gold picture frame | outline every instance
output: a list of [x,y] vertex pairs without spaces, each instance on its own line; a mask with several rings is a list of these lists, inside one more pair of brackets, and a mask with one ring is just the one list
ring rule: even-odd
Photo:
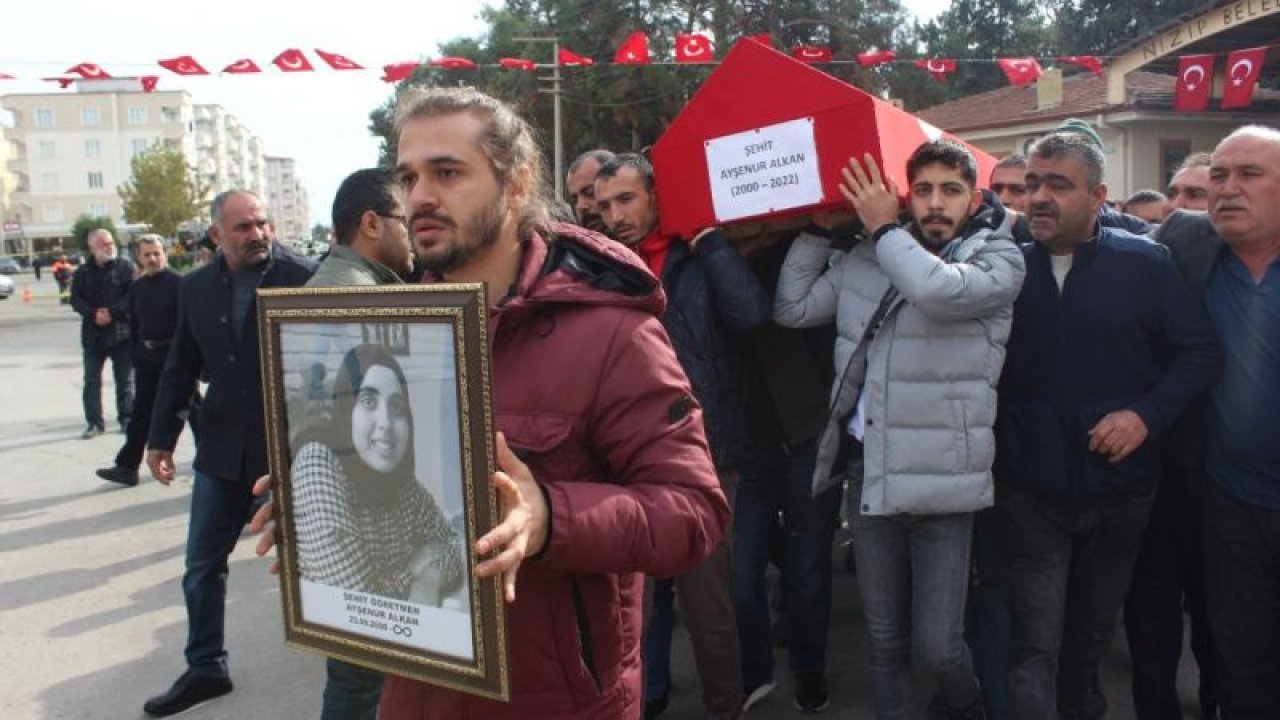
[[267,289],[258,290],[258,317],[273,496],[278,508],[277,532],[286,643],[372,669],[499,700],[509,700],[510,688],[505,612],[498,578],[473,579],[475,541],[498,523],[498,509],[490,478],[496,467],[486,300],[483,284]]

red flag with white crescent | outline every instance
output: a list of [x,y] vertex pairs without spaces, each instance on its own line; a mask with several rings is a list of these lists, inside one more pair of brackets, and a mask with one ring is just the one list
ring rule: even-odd
[[565,48],[560,48],[558,56],[558,61],[561,66],[589,66],[594,64],[594,59],[579,55]]
[[856,62],[863,67],[873,67],[890,62],[896,59],[896,52],[889,50],[878,50],[856,54]]
[[930,73],[936,81],[940,82],[945,81],[947,75],[956,71],[956,60],[949,58],[933,58],[931,59],[921,59],[914,62],[915,66]]
[[512,69],[528,71],[534,71],[536,68],[536,63],[532,60],[521,58],[504,57],[499,59],[498,64],[502,67],[508,69]]
[[322,50],[318,48],[313,48],[314,52],[334,70],[340,71],[347,70],[363,70],[363,66],[340,54]]
[[142,88],[144,92],[149,93],[154,91],[157,85],[159,77],[157,76],[141,76],[140,79]]
[[166,69],[178,75],[205,75],[209,74],[205,68],[190,55],[184,55],[173,58],[158,60],[157,64]]
[[419,66],[419,62],[403,62],[383,65],[383,75],[380,80],[390,83],[401,81],[410,77],[415,69]]
[[283,51],[271,61],[274,64],[283,72],[309,72],[314,70],[312,65],[300,49],[291,48]]
[[998,58],[997,62],[1011,84],[1016,85],[1025,85],[1033,82],[1043,75],[1043,70],[1036,59],[1028,57],[1021,58]]
[[246,58],[235,61],[223,68],[222,73],[231,74],[260,73],[261,69],[253,60]]
[[1211,90],[1214,56],[1210,54],[1184,56],[1179,59],[1179,70],[1175,93],[1174,109],[1181,111],[1204,111],[1207,107]]
[[795,46],[791,51],[791,56],[796,59],[810,64],[831,62],[833,55],[832,50],[828,47],[805,45]]
[[86,79],[93,79],[107,78],[112,77],[107,73],[98,65],[92,63],[82,62],[64,71],[69,74],[77,74]]
[[430,61],[429,65],[433,67],[445,69],[477,69],[477,64],[473,61],[467,58],[455,56],[444,56]]
[[675,57],[677,63],[708,63],[714,61],[714,51],[710,39],[699,33],[678,33],[676,39],[676,48]]
[[1226,61],[1226,73],[1221,105],[1222,110],[1246,107],[1251,106],[1253,99],[1253,92],[1264,64],[1267,50],[1266,46],[1234,51],[1229,54]]
[[1101,60],[1098,56],[1088,55],[1081,56],[1075,55],[1070,56],[1064,56],[1059,58],[1065,62],[1071,63],[1082,67],[1088,70],[1096,76],[1102,76],[1102,64]]
[[636,31],[630,34],[615,54],[614,64],[651,64],[648,35],[642,31]]

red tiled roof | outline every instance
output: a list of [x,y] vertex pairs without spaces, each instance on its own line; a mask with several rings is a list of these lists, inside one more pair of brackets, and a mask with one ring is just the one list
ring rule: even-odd
[[[1171,110],[1176,81],[1175,76],[1136,71],[1126,75],[1126,101],[1119,104],[1108,104],[1106,100],[1106,79],[1089,73],[1080,73],[1063,78],[1063,100],[1061,104],[1041,110],[1037,109],[1036,85],[1008,86],[927,108],[916,113],[921,119],[950,132],[1027,124],[1125,109]],[[1258,88],[1255,92],[1255,102],[1280,100],[1280,92]]]

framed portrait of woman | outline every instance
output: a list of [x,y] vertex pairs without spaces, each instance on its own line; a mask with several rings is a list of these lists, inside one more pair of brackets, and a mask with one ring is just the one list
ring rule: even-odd
[[483,284],[259,290],[258,298],[262,367],[273,495],[279,507],[278,539],[286,642],[373,669],[499,699],[509,697],[505,618],[498,579],[474,580],[474,542],[498,522],[497,500],[489,481],[495,466],[485,298]]

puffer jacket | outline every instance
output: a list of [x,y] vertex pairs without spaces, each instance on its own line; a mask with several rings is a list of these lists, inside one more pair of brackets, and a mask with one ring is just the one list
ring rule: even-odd
[[[963,513],[993,504],[991,469],[994,456],[995,385],[999,378],[1015,300],[1025,272],[1022,255],[1009,236],[1002,207],[984,204],[970,220],[960,235],[935,256],[903,226],[889,231],[874,244],[864,240],[828,269],[829,242],[810,234],[798,237],[784,265],[773,312],[778,323],[794,327],[815,326],[836,319],[835,367],[840,374],[833,391],[828,419],[820,440],[814,480],[814,494],[840,480],[831,474],[861,387],[865,397],[864,471],[861,509],[867,515]],[[866,331],[888,290],[897,291],[878,328]]]
[[549,245],[536,235],[526,242],[514,293],[489,312],[495,425],[527,465],[547,496],[551,513],[549,541],[540,557],[525,560],[517,576],[516,601],[506,607],[511,689],[508,704],[392,676],[387,677],[379,715],[382,720],[548,720],[638,720],[642,708],[640,650],[644,575],[673,576],[697,567],[720,541],[731,514],[708,453],[700,410],[658,318],[665,299],[655,278],[628,249],[580,227],[555,225],[556,239]]

